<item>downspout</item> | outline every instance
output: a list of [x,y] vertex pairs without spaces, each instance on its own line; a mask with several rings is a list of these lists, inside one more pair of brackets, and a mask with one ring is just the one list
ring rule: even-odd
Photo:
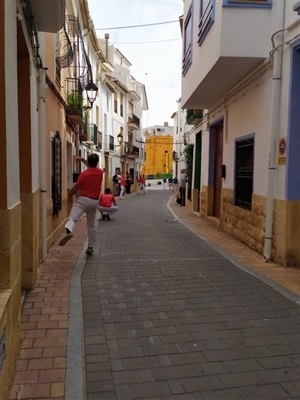
[[[264,253],[263,252],[264,261],[268,262],[271,258],[271,254],[273,234],[273,213],[275,190],[277,162],[276,158],[277,152],[277,144],[280,133],[280,111],[281,95],[282,61],[284,37],[285,12],[286,0],[276,2],[278,8],[277,19],[277,24],[278,29],[272,36],[272,47],[271,57],[273,57],[273,68],[272,89],[271,112],[271,133],[269,145],[269,161],[268,166],[267,189],[266,217],[265,226]],[[274,39],[277,35],[279,39],[279,45],[275,46]]]
[[45,69],[40,67],[38,76],[39,82],[39,174],[40,180],[41,202],[41,254],[43,260],[47,253],[47,198],[46,175],[46,140],[45,117],[46,119],[45,110],[45,93],[47,89],[47,85],[45,79]]

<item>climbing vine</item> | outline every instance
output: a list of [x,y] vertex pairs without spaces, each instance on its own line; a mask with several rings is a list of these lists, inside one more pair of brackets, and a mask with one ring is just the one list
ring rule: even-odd
[[193,160],[194,144],[188,144],[185,148],[183,152],[185,160],[186,170],[186,181],[188,184],[188,198],[191,199],[192,178],[193,172]]

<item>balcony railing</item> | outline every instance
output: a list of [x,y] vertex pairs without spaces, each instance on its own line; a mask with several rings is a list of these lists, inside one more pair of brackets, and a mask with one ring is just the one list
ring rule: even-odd
[[128,117],[128,127],[132,128],[133,129],[139,129],[140,127],[140,120],[136,115],[132,114],[132,115]]
[[121,150],[121,152],[122,156],[126,156],[130,158],[138,158],[139,156],[139,147],[134,146],[130,145],[127,141],[126,143],[125,141],[124,146]]

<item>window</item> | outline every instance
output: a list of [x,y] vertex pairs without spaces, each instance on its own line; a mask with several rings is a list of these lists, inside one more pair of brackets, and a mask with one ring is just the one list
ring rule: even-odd
[[109,150],[114,150],[114,137],[111,135],[109,135]]
[[106,108],[109,113],[110,110],[110,97],[108,91],[106,93]]
[[230,7],[240,7],[259,8],[272,8],[272,0],[223,0],[223,6]]
[[253,179],[254,157],[254,138],[249,138],[245,139],[236,141],[236,159],[235,182],[235,205],[246,209],[251,210],[252,201],[253,185]]
[[117,93],[114,93],[114,112],[117,113],[118,111],[118,104]]
[[120,116],[124,117],[123,116],[123,106],[124,98],[123,94],[120,94]]
[[190,7],[189,11],[188,11],[184,26],[184,54],[182,64],[182,72],[183,76],[185,75],[190,66],[192,62],[192,7]]
[[214,12],[215,0],[201,0],[200,7],[200,17],[198,27],[198,42],[199,46],[201,45],[209,30],[214,21]]
[[104,134],[107,134],[107,128],[108,130],[107,123],[107,115],[108,114],[104,113]]
[[128,114],[131,119],[134,113],[134,107],[133,103],[129,102],[128,105]]

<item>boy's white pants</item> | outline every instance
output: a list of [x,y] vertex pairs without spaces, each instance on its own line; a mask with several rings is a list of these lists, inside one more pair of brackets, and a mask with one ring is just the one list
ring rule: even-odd
[[98,199],[92,199],[88,197],[80,196],[76,200],[71,210],[68,220],[64,227],[71,232],[73,232],[74,227],[77,222],[85,212],[87,220],[88,240],[88,246],[93,247],[96,242],[96,225],[95,220],[98,203]]
[[98,209],[101,214],[105,212],[106,213],[110,215],[111,215],[117,212],[118,211],[118,207],[117,206],[113,206],[109,207],[98,206]]
[[146,185],[140,185],[140,187],[138,193],[141,194],[145,194],[146,193],[145,186]]
[[123,197],[125,190],[125,186],[121,186],[120,194],[120,198],[124,198]]

